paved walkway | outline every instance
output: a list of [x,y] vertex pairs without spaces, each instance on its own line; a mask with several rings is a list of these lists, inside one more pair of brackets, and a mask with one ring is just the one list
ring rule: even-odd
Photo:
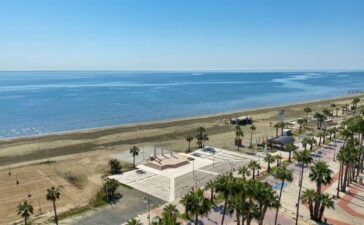
[[[360,184],[352,184],[352,186],[346,194],[339,200],[337,204],[342,208],[349,214],[352,216],[359,218],[364,219],[364,213],[363,212],[364,206],[364,202],[363,204],[364,199],[363,195],[360,195],[359,197],[359,193],[363,194],[364,192],[364,185]],[[358,209],[360,206],[362,213],[355,210],[352,203],[355,198],[360,198],[361,205],[357,205]],[[363,219],[363,224],[364,222],[364,220]]]

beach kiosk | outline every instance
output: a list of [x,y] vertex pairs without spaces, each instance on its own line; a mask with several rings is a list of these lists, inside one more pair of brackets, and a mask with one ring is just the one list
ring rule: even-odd
[[236,125],[245,125],[252,124],[253,122],[253,121],[252,117],[246,116],[242,116],[240,117],[236,117],[230,118],[230,123]]
[[284,150],[286,145],[293,143],[295,139],[293,137],[289,136],[278,136],[268,140],[268,145],[272,148],[278,149],[280,150]]

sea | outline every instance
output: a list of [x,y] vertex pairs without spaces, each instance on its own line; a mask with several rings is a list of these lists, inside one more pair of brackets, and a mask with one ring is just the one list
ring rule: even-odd
[[259,107],[265,107],[349,95],[358,92],[364,93],[364,71],[346,72],[235,72],[153,71],[49,71],[9,72],[2,71],[0,75],[0,138],[9,138],[38,135],[83,129],[178,118],[234,111]]

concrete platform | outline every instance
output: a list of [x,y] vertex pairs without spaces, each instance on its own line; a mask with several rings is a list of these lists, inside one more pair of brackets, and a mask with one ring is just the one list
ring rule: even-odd
[[[148,163],[140,164],[137,167],[139,171],[133,170],[120,175],[116,175],[108,177],[117,180],[134,188],[169,202],[181,197],[194,188],[199,188],[205,186],[207,182],[222,173],[233,170],[237,170],[241,166],[248,164],[252,157],[239,153],[216,148],[209,148],[209,151],[202,149],[198,150],[189,154],[181,153],[173,153],[174,157],[170,157],[170,154],[165,154],[165,163],[166,165],[170,163],[178,166],[174,168],[169,167],[164,169],[152,167]],[[178,163],[183,162],[183,164]]]

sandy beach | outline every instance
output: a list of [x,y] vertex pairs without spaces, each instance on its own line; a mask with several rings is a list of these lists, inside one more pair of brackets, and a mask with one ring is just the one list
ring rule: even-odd
[[[195,135],[196,129],[201,126],[205,127],[209,136],[208,145],[233,151],[237,150],[234,144],[235,133],[233,125],[226,123],[232,116],[252,116],[257,129],[254,134],[254,141],[275,135],[275,128],[269,125],[278,122],[277,111],[285,109],[285,120],[289,121],[306,116],[303,110],[305,106],[311,107],[313,112],[320,111],[325,108],[329,108],[331,103],[338,105],[349,104],[354,97],[350,96],[295,104],[289,105],[247,110],[236,112],[164,121],[84,130],[33,137],[9,139],[0,141],[0,178],[3,183],[0,194],[0,202],[7,202],[6,207],[1,207],[0,214],[0,224],[5,224],[20,218],[15,213],[16,204],[26,196],[27,192],[31,192],[35,199],[40,199],[38,204],[42,206],[42,210],[34,215],[42,216],[44,212],[48,212],[52,205],[44,199],[44,191],[51,185],[62,186],[62,192],[65,197],[59,203],[59,211],[61,212],[88,204],[99,188],[107,169],[107,164],[112,154],[123,151],[127,151],[133,144],[140,147],[144,146],[163,145],[167,149],[175,151],[185,151],[187,148],[186,135]],[[243,126],[244,135],[243,144],[248,145],[250,137],[249,126]],[[15,177],[21,181],[21,189],[15,188]],[[76,184],[70,181],[70,176],[78,179]],[[13,192],[12,198],[6,197]],[[46,160],[53,162],[47,165]],[[9,167],[12,175],[8,175]],[[79,195],[81,190],[84,195]],[[191,146],[195,147],[194,141]]]
[[[150,144],[164,144],[170,146],[171,150],[178,151],[184,151],[186,148],[185,137],[188,135],[194,135],[196,128],[200,126],[207,128],[208,134],[219,137],[224,134],[232,132],[234,127],[225,123],[230,117],[239,116],[253,116],[254,122],[258,128],[256,134],[258,136],[271,136],[274,129],[269,126],[270,122],[274,123],[278,122],[277,111],[284,109],[286,112],[286,120],[289,120],[304,116],[303,107],[310,106],[314,112],[328,107],[333,102],[339,105],[351,103],[352,96],[311,101],[296,104],[275,106],[271,107],[245,110],[211,115],[200,116],[170,120],[116,126],[82,130],[50,134],[41,136],[25,137],[0,140],[0,168],[8,165],[12,165],[20,163],[28,163],[35,160],[69,155],[94,151],[102,149],[106,151],[112,151],[123,146]],[[221,144],[214,138],[210,138],[210,144]],[[244,130],[246,134],[248,130],[246,126]],[[222,147],[226,147],[230,145],[226,143]]]

